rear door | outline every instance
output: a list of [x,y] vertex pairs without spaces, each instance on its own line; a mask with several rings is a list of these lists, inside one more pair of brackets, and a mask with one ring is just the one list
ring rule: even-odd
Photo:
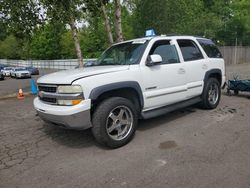
[[187,99],[197,96],[201,94],[203,89],[203,80],[206,72],[208,68],[208,63],[207,59],[205,59],[203,54],[195,41],[190,39],[178,39],[177,42],[181,51],[183,57],[185,70],[186,70],[187,88]]

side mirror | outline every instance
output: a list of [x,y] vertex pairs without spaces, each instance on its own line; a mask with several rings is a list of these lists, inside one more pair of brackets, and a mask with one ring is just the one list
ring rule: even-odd
[[162,57],[158,54],[153,54],[155,55],[150,55],[148,58],[146,65],[149,66],[153,66],[159,64],[161,64],[163,60],[162,61]]

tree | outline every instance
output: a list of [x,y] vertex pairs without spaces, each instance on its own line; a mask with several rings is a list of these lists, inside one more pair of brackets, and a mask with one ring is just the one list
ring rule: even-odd
[[37,25],[41,24],[41,7],[38,2],[40,1],[26,0],[0,0],[0,17],[8,26],[9,31],[15,35],[17,37],[22,39],[26,37],[29,37],[32,33],[33,29],[37,27]]
[[80,21],[83,17],[83,13],[86,11],[86,7],[84,5],[85,1],[83,0],[41,0],[42,4],[46,8],[48,20],[54,18],[52,19],[57,19],[70,26],[77,56],[78,58],[80,68],[81,67],[83,67],[83,58],[78,36],[78,31],[76,25],[76,21]]
[[61,58],[66,59],[72,59],[76,58],[75,47],[74,48],[74,43],[71,32],[70,31],[66,31],[66,32],[62,34],[60,43],[61,49]]
[[19,45],[17,40],[15,36],[13,35],[8,35],[10,36],[6,37],[4,41],[0,42],[0,58],[5,59],[18,59],[20,58],[20,54],[18,53],[19,51]]
[[101,7],[103,14],[105,22],[105,26],[107,33],[110,45],[112,45],[114,42],[112,32],[110,23],[108,15],[106,9],[105,4],[108,2],[101,0]]
[[117,42],[120,42],[124,40],[122,31],[122,27],[121,12],[121,7],[120,0],[114,0],[115,10],[115,29],[117,38]]
[[30,47],[30,54],[33,60],[34,59],[57,59],[61,58],[61,47],[60,43],[62,36],[65,31],[64,25],[60,23],[51,21],[52,22],[48,23],[43,27],[37,29],[34,34],[31,40]]

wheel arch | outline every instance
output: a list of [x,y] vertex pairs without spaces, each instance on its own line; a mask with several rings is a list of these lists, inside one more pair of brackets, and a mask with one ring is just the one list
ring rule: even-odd
[[[93,101],[92,104],[94,106],[105,99],[111,97],[118,97],[116,96],[127,98],[137,105],[138,107],[139,112],[143,107],[144,105],[144,101],[142,91],[140,86],[138,82],[134,81],[124,81],[126,82],[121,82],[113,83],[105,85],[100,86],[93,89],[90,93],[89,98]],[[136,96],[136,98],[133,97]]]
[[221,87],[222,81],[222,71],[219,69],[210,69],[212,70],[207,71],[204,78],[204,83],[206,83],[209,78],[214,78],[218,79],[218,80],[220,84]]

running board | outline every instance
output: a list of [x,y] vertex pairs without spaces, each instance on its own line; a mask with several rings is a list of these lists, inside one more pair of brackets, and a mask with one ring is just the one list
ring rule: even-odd
[[141,113],[141,117],[144,119],[147,119],[162,115],[173,111],[187,107],[195,104],[201,101],[201,97],[197,97],[184,101],[174,104],[166,106],[151,110],[144,112]]

